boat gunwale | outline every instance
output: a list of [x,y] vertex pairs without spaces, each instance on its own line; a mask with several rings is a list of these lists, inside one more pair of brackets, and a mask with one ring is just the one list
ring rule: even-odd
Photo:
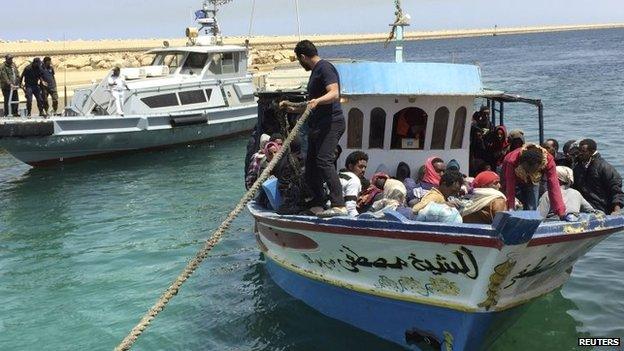
[[[414,241],[437,242],[445,244],[460,244],[495,248],[499,250],[506,246],[496,229],[490,225],[461,223],[457,224],[433,223],[412,221],[402,222],[373,219],[361,219],[342,217],[327,219],[321,219],[310,216],[282,216],[263,209],[253,202],[247,205],[250,212],[256,221],[285,229],[321,232],[328,234],[374,237]],[[624,230],[624,216],[605,216],[605,217],[583,222],[563,222],[541,223],[531,239],[525,244],[529,247],[573,241],[613,234]]]

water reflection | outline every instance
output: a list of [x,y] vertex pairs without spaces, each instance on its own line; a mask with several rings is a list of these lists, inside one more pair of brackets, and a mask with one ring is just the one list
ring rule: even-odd
[[249,315],[246,324],[248,337],[256,341],[253,350],[349,350],[357,349],[364,350],[402,350],[403,348],[341,322],[325,316],[289,295],[273,282],[265,268],[262,257],[259,263],[253,266],[245,275],[243,279],[251,283],[254,287],[253,293],[254,309],[253,313]]
[[581,324],[570,315],[570,311],[578,309],[573,301],[563,297],[561,290],[557,290],[532,302],[513,326],[504,333],[495,341],[490,350],[517,350],[521,349],[528,350],[559,350],[564,351],[582,349],[577,347],[577,337],[586,336],[576,332]]

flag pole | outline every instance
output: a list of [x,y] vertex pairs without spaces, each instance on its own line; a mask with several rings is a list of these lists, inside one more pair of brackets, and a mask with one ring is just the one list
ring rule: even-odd
[[301,39],[301,32],[300,19],[299,8],[299,4],[298,0],[295,0],[296,13],[297,17],[297,21],[298,37],[300,41]]

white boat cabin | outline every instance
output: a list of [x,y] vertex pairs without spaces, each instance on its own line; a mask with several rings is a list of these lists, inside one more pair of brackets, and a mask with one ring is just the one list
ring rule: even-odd
[[[125,114],[158,114],[192,110],[233,107],[254,103],[254,91],[251,76],[247,71],[247,52],[245,47],[214,45],[155,49],[147,52],[154,55],[154,60],[150,66],[134,68],[122,68],[121,72],[129,89],[124,99],[123,108]],[[107,83],[112,71],[98,83],[89,88],[77,90],[70,106],[75,115],[110,115],[114,109],[111,103],[112,97]]]
[[369,159],[366,176],[370,177],[383,165],[393,176],[400,161],[407,163],[414,174],[427,158],[437,156],[447,162],[454,159],[460,163],[462,172],[468,173],[469,159],[469,133],[475,98],[483,93],[479,67],[471,65],[432,63],[351,63],[336,65],[341,81],[341,100],[346,122],[346,130],[340,142],[343,151],[337,165],[342,168],[347,155],[356,150],[367,152]]
[[[121,68],[121,75],[125,78],[128,89],[122,102],[124,115],[157,115],[202,110],[247,108],[255,104],[254,89],[251,76],[247,70],[247,48],[243,46],[223,45],[216,20],[216,3],[214,9],[210,9],[209,4],[205,2],[202,10],[196,12],[196,19],[201,28],[190,27],[185,30],[189,40],[186,47],[169,47],[166,41],[163,47],[148,51],[154,58],[150,66],[131,68]],[[76,90],[70,106],[66,110],[66,115],[71,116],[112,115],[115,110],[113,99],[107,80],[112,74],[112,69],[106,77],[89,88]],[[204,30],[206,35],[200,35]]]

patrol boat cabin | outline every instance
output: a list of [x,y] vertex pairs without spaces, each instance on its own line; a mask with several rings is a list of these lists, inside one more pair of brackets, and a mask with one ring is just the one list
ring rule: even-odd
[[[180,47],[168,47],[151,50],[147,53],[155,55],[151,66],[135,68],[124,68],[120,71],[129,89],[123,102],[123,110],[125,115],[140,114],[150,114],[184,112],[196,110],[223,108],[234,109],[254,105],[254,91],[250,75],[247,71],[247,51],[245,47],[229,45],[218,45],[202,46],[196,44],[192,46]],[[114,108],[108,82],[111,72],[98,84],[86,89],[77,90],[71,103],[66,110],[66,115],[114,115]]]

